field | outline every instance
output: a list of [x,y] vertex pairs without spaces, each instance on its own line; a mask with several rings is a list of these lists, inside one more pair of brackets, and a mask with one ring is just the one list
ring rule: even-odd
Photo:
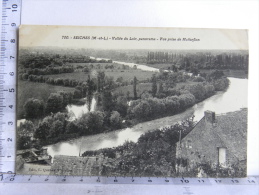
[[37,83],[26,81],[19,80],[18,85],[18,93],[17,100],[18,98],[17,111],[17,119],[19,119],[23,118],[23,106],[27,99],[32,98],[40,99],[46,102],[50,94],[59,91],[64,91],[73,92],[74,90],[74,88],[58,86],[50,85],[43,83]]
[[[118,79],[116,78],[122,77],[123,79],[123,81],[132,81],[135,75],[139,81],[144,81],[142,80],[150,79],[154,73],[149,71],[145,71],[137,69],[137,70],[132,69],[128,70],[116,69],[101,69],[97,71],[104,71],[106,76],[109,77],[113,77],[115,82]],[[80,82],[85,81],[86,81],[88,77],[88,73],[82,72],[83,71],[78,71],[76,72],[71,73],[67,73],[52,75],[46,75],[46,77],[51,77],[55,79],[57,78],[68,79],[74,79],[80,81]],[[90,74],[92,78],[93,77],[96,77],[97,70],[92,70]]]
[[[133,85],[127,85],[129,86],[124,86],[116,88],[114,91],[116,93],[122,94],[126,95],[129,91],[129,97],[132,98],[134,97],[133,90]],[[150,83],[139,83],[141,84],[137,84],[137,96],[139,97],[143,92],[147,91],[151,91],[152,87],[152,84]]]
[[167,68],[172,66],[172,63],[167,63],[165,64],[146,64],[146,65],[154,68],[163,69],[169,69]]
[[[114,92],[117,93],[126,95],[129,91],[129,97],[132,98],[134,97],[133,92],[133,85],[130,85],[126,86],[122,86],[115,89]],[[141,83],[137,84],[137,95],[138,97],[146,91],[151,91],[152,89],[152,83]],[[196,83],[191,81],[187,81],[185,82],[181,82],[176,84],[176,88],[180,88],[184,86],[195,84]]]
[[122,68],[122,65],[117,64],[113,63],[67,63],[67,65],[71,65],[75,68],[77,68],[79,66],[85,67],[88,66],[88,68],[91,64],[96,70],[97,66],[101,66],[99,67],[104,68],[107,64],[108,66],[113,65],[115,69],[120,68]]

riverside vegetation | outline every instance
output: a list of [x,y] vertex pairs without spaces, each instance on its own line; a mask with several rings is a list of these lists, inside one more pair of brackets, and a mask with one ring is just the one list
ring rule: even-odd
[[[189,67],[180,66],[173,71],[168,71],[152,72],[139,70],[135,67],[131,68],[125,65],[113,64],[111,60],[94,60],[86,56],[73,54],[73,56],[49,53],[37,54],[26,50],[20,53],[19,70],[19,90],[23,90],[25,84],[31,85],[31,93],[22,94],[21,101],[18,102],[18,119],[26,118],[25,122],[21,123],[17,130],[17,149],[23,149],[37,147],[85,135],[89,135],[106,132],[131,126],[141,122],[172,115],[179,113],[199,102],[213,95],[218,91],[224,90],[228,87],[229,81],[224,75],[223,70],[212,70],[207,73],[197,73],[188,74]],[[86,113],[72,121],[70,114],[66,111],[66,106],[70,104],[87,104],[90,109],[91,101],[94,97],[96,100],[96,107],[94,111]]]

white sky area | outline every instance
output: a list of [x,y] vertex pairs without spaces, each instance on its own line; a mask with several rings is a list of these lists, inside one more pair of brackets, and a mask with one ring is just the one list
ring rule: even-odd
[[[19,36],[20,40],[19,45],[21,47],[37,47],[41,46],[48,47],[79,48],[108,49],[155,49],[204,50],[202,49],[211,50],[248,50],[248,30],[218,29],[199,29],[177,28],[143,28],[137,27],[133,28],[127,27],[99,27],[65,26],[37,26],[23,25],[20,29]],[[74,39],[74,36],[92,36],[108,38],[108,40],[98,40]],[[201,41],[183,41],[183,38],[199,39]],[[155,38],[155,41],[149,40],[138,40],[140,38]],[[112,40],[112,37],[121,37],[123,40]],[[62,36],[68,36],[69,39],[62,39]],[[177,40],[173,41],[167,41],[173,38]],[[137,38],[137,40],[130,40],[132,38]],[[125,37],[129,39],[124,41]],[[177,41],[180,37],[181,41]]]

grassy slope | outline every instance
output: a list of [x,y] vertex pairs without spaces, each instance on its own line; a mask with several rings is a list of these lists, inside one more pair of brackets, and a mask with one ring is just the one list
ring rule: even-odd
[[18,86],[17,105],[17,118],[19,119],[23,117],[23,106],[24,104],[28,98],[35,98],[40,99],[46,102],[50,94],[53,93],[60,91],[64,91],[73,92],[74,90],[74,88],[65,87],[59,86],[50,85],[43,83],[36,83],[27,81],[23,81],[19,80],[18,82]]

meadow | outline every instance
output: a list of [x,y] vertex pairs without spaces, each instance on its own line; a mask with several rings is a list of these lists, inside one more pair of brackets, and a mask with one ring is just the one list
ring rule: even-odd
[[[133,85],[127,85],[129,86],[125,86],[117,87],[114,91],[114,92],[120,94],[124,94],[126,96],[128,93],[129,97],[129,98],[133,98],[134,97],[133,90]],[[137,95],[138,97],[146,91],[146,92],[151,91],[152,87],[152,83],[139,83],[136,88],[137,90]]]
[[50,77],[55,79],[59,78],[66,79],[74,79],[78,81],[83,82],[87,80],[89,73],[92,78],[95,78],[97,74],[97,71],[104,71],[105,75],[108,77],[113,77],[115,82],[118,78],[122,77],[123,79],[123,81],[132,81],[135,75],[139,81],[150,79],[154,73],[154,72],[140,70],[138,69],[134,70],[134,69],[125,70],[119,69],[97,69],[99,70],[94,69],[92,70],[88,73],[82,72],[83,71],[79,69],[72,73],[66,73],[51,75],[47,75],[44,77]]

